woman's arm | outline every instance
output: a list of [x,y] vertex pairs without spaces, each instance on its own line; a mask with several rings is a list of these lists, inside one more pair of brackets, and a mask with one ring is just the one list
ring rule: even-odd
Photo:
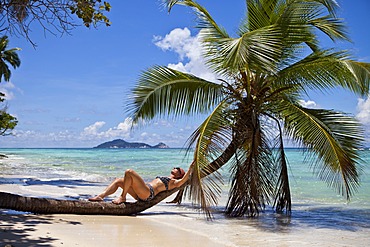
[[178,179],[174,181],[174,187],[179,187],[183,185],[189,178],[190,174],[192,173],[195,162],[193,161],[189,167],[188,171],[185,174],[181,179]]

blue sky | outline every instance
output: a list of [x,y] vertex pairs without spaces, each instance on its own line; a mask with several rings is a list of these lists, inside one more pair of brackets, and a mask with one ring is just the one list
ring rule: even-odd
[[[10,36],[10,47],[18,47],[22,49],[19,53],[22,63],[18,69],[13,71],[10,83],[0,83],[0,91],[7,94],[8,112],[18,118],[19,123],[14,132],[14,136],[0,137],[0,148],[11,147],[93,147],[103,142],[119,138],[129,141],[139,141],[154,145],[161,141],[172,147],[182,147],[188,137],[203,118],[195,116],[181,119],[157,119],[148,125],[132,130],[126,110],[131,90],[135,84],[140,72],[154,65],[166,65],[208,78],[213,76],[203,65],[197,47],[197,31],[194,27],[194,17],[189,9],[177,5],[169,15],[160,5],[160,0],[139,1],[110,1],[113,9],[108,15],[112,23],[111,27],[100,26],[97,30],[80,27],[72,31],[71,35],[55,36],[44,32],[35,26],[30,36],[37,45],[36,49],[24,39]],[[370,5],[369,0],[359,0],[351,1],[339,0],[340,7],[339,16],[345,19],[353,44],[324,44],[330,46],[349,48],[358,60],[370,63],[370,20],[367,16]],[[312,92],[309,98],[302,99],[309,105],[348,112],[356,116],[364,124],[368,143],[370,143],[370,98],[359,99],[350,93],[339,90],[324,94]],[[244,1],[240,0],[219,1],[199,0],[209,11],[216,21],[232,35],[244,13]]]

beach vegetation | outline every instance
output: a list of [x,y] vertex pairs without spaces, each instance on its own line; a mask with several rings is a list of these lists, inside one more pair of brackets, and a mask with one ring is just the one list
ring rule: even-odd
[[46,32],[50,33],[54,35],[67,33],[68,35],[75,27],[82,25],[76,21],[76,19],[81,20],[83,25],[87,27],[95,27],[100,24],[108,26],[112,25],[106,14],[111,8],[110,2],[99,0],[62,0],[50,1],[38,0],[34,1],[26,0],[7,0],[5,1],[1,1],[0,8],[2,19],[0,26],[1,32],[16,36],[20,35],[24,37],[35,46],[35,45],[30,36],[30,31],[37,26],[42,28]]
[[[21,62],[17,52],[21,49],[15,48],[8,49],[8,45],[9,41],[7,36],[0,37],[0,83],[3,81],[9,82],[11,75],[11,71],[9,65],[15,69],[19,67]],[[17,124],[17,119],[13,116],[7,113],[7,107],[5,104],[0,110],[0,136],[2,136],[10,134],[9,131],[13,130]],[[5,100],[5,94],[0,91],[0,103],[2,104]]]
[[[227,164],[230,170],[230,189],[225,212],[230,216],[256,216],[269,204],[278,212],[291,213],[291,196],[289,183],[288,162],[285,150],[287,141],[293,141],[297,147],[303,147],[316,175],[349,200],[359,185],[359,165],[361,161],[357,150],[363,146],[363,130],[354,117],[339,110],[312,108],[305,107],[301,102],[311,89],[324,93],[331,93],[333,89],[342,88],[362,97],[368,96],[370,81],[370,64],[356,61],[349,51],[335,48],[336,41],[346,42],[350,41],[344,21],[337,16],[338,5],[335,0],[246,0],[245,15],[233,37],[217,23],[203,6],[192,0],[166,0],[166,5],[169,12],[178,4],[192,9],[196,16],[196,26],[199,30],[203,55],[207,65],[217,77],[217,81],[211,81],[164,66],[156,65],[142,72],[133,91],[133,100],[129,110],[135,123],[147,122],[157,117],[180,117],[196,114],[207,114],[205,119],[190,137],[187,146],[193,150],[195,165],[187,191],[192,201],[200,205],[207,216],[211,217],[211,208],[218,203],[223,178],[217,170]],[[332,39],[333,48],[324,48],[320,42],[323,37]]]
[[[1,109],[0,110],[0,136],[1,136],[9,135],[11,130],[12,131],[15,128],[18,122],[16,118],[8,113],[7,112],[7,108],[6,106]],[[4,100],[4,96],[6,95],[0,92],[0,102],[1,104]]]
[[15,69],[19,67],[21,63],[20,59],[17,52],[20,51],[20,48],[14,48],[8,49],[9,40],[7,36],[4,36],[0,38],[0,84],[3,80],[8,82],[10,79],[11,75],[11,71],[9,67],[10,64],[14,69]]

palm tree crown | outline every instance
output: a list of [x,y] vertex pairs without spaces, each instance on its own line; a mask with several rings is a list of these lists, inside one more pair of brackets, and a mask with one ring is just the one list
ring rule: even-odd
[[370,64],[353,61],[348,52],[321,48],[318,39],[318,30],[333,40],[349,40],[343,22],[336,17],[335,11],[338,7],[335,0],[246,0],[246,15],[238,30],[238,37],[230,37],[226,31],[215,22],[205,8],[192,0],[167,0],[167,6],[170,11],[174,5],[184,5],[192,8],[197,16],[204,56],[208,66],[218,75],[219,81],[212,82],[162,66],[155,66],[143,73],[133,91],[134,99],[130,109],[135,121],[142,119],[151,119],[156,116],[179,115],[207,112],[209,115],[189,139],[189,147],[195,147],[194,158],[195,166],[190,183],[190,195],[193,200],[201,204],[210,217],[209,206],[215,204],[221,191],[219,185],[222,178],[217,170],[227,162],[231,166],[231,186],[225,212],[231,216],[255,215],[268,204],[273,203],[277,211],[291,211],[291,198],[289,186],[287,163],[284,148],[284,138],[291,139],[314,154],[315,168],[319,176],[349,199],[358,184],[358,166],[360,159],[356,150],[362,145],[362,130],[354,118],[344,113],[331,110],[306,108],[299,104],[301,98],[310,89],[327,90],[332,88],[341,87],[361,96],[367,96],[369,89]]
[[11,71],[8,66],[9,63],[13,68],[16,68],[20,66],[20,59],[17,53],[20,49],[18,48],[7,49],[9,41],[7,36],[3,36],[0,40],[0,83],[3,77],[5,81],[9,81],[11,76]]

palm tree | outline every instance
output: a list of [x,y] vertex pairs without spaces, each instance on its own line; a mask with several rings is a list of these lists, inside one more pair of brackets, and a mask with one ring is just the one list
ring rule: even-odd
[[11,72],[8,66],[9,63],[13,68],[15,68],[19,67],[21,62],[17,53],[20,49],[18,48],[14,48],[7,50],[8,45],[9,41],[7,36],[3,36],[0,40],[0,83],[3,77],[5,81],[9,81],[10,80]]
[[284,149],[285,139],[293,140],[299,146],[307,150],[318,176],[349,199],[359,184],[358,177],[358,166],[360,158],[356,150],[362,146],[362,131],[358,122],[351,116],[339,111],[320,109],[310,109],[301,105],[300,101],[307,91],[313,89],[324,92],[337,87],[346,89],[360,96],[367,96],[369,91],[370,75],[370,64],[352,60],[348,51],[321,48],[318,37],[320,32],[334,41],[349,41],[343,22],[336,15],[337,4],[335,0],[246,0],[246,15],[239,27],[237,37],[230,37],[226,30],[217,24],[206,9],[196,2],[189,0],[166,0],[169,12],[176,5],[183,5],[192,8],[197,17],[197,24],[207,65],[218,77],[218,81],[210,81],[163,66],[153,66],[141,74],[137,85],[133,90],[133,101],[129,109],[136,123],[158,117],[172,116],[179,117],[186,115],[206,113],[210,114],[189,138],[188,147],[193,147],[195,167],[190,183],[189,194],[194,203],[200,203],[207,215],[211,217],[210,206],[217,203],[221,190],[219,185],[223,180],[217,170],[227,163],[231,166],[231,186],[225,212],[230,216],[257,215],[267,204],[272,204],[277,211],[291,212],[291,202],[286,155]]
[[[3,36],[0,40],[0,84],[3,77],[5,81],[10,81],[11,72],[8,66],[9,63],[14,69],[20,66],[20,60],[16,52],[20,48],[15,48],[7,50],[8,42],[8,36]],[[0,109],[0,136],[7,135],[6,131],[14,129],[17,124],[17,119],[6,112],[6,107],[2,108],[4,109]],[[0,92],[0,103],[4,101],[5,94]]]

